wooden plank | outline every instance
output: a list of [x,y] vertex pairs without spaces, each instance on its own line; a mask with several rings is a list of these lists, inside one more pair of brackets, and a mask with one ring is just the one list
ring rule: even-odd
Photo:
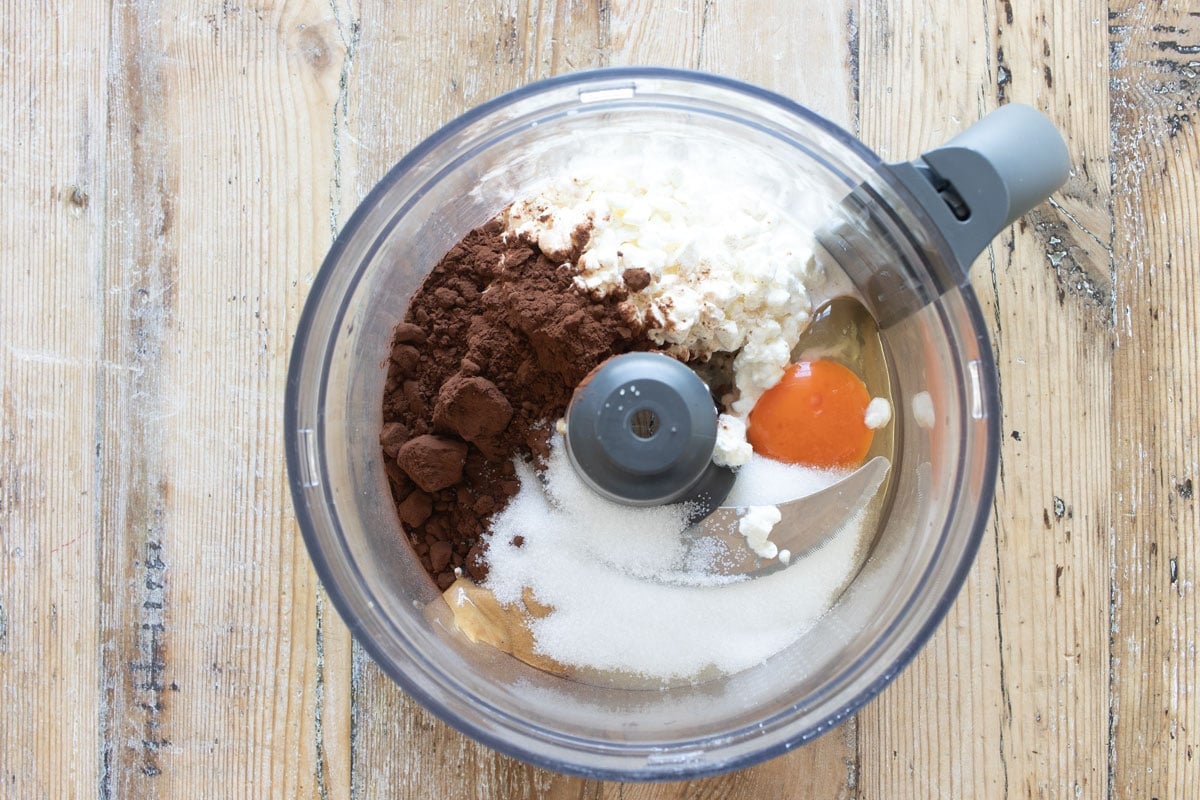
[[294,527],[282,457],[281,406],[290,338],[304,293],[329,240],[331,122],[340,66],[328,3],[287,4],[115,5],[110,80],[106,261],[100,295],[104,300],[103,359],[119,366],[103,380],[99,444],[102,542],[100,619],[104,674],[101,796],[319,796],[330,773],[320,760],[314,613],[316,581]]
[[[943,13],[907,2],[873,6],[877,26],[862,24],[863,136],[888,158],[906,158],[940,142],[1000,102],[1019,100],[1046,110],[1065,133],[1076,170],[1055,200],[1003,235],[973,270],[973,283],[988,316],[1002,383],[1003,425],[1002,469],[991,533],[964,593],[932,644],[888,693],[863,714],[863,797],[928,797],[934,786],[954,796],[1034,795],[1064,791],[1098,797],[1105,787],[1107,589],[1109,358],[1109,297],[1107,134],[1102,122],[1105,45],[1097,24],[1072,26],[1068,41],[1051,24],[1054,19],[1104,17],[1104,8],[1049,3],[968,5],[946,26],[931,15]],[[954,702],[930,704],[929,696],[948,693]]]
[[455,731],[405,695],[359,650],[356,660],[354,723],[353,797],[360,798],[463,798],[529,800],[560,800],[597,797],[598,784],[536,768],[498,754]]
[[98,374],[118,367],[100,360],[95,335],[101,316],[94,289],[101,271],[104,222],[106,3],[79,3],[68,18],[57,19],[47,11],[7,3],[0,11],[6,21],[0,33],[0,235],[0,707],[0,797],[84,796],[94,793],[98,778],[97,735],[98,640],[95,625],[98,546],[94,521],[98,508],[95,456]]
[[606,64],[617,66],[630,65],[651,65],[699,69],[703,60],[707,34],[706,28],[716,4],[702,0],[683,0],[677,3],[662,3],[651,0],[618,0],[608,3],[603,17]]
[[798,102],[846,129],[857,132],[858,118],[857,82],[859,30],[857,1],[847,0],[810,4],[801,9],[795,3],[776,0],[756,0],[752,2],[706,4],[698,68],[743,80],[770,89]]
[[1111,796],[1115,798],[1170,797],[1193,793],[1200,782],[1200,706],[1195,697],[1198,604],[1194,579],[1200,559],[1200,516],[1193,488],[1200,482],[1197,347],[1200,336],[1200,293],[1197,289],[1200,142],[1195,123],[1200,94],[1196,79],[1200,49],[1200,16],[1194,3],[1138,4],[1114,1],[1109,19],[1111,34],[1116,303],[1114,455],[1114,562],[1113,567]]
[[[351,55],[339,104],[338,129],[334,144],[341,204],[336,220],[339,225],[375,182],[413,146],[458,115],[499,93],[556,72],[600,65],[600,10],[594,3],[556,2],[508,2],[493,6],[470,4],[449,15],[441,2],[374,4],[351,10],[351,20],[342,22]],[[355,798],[523,798],[592,797],[596,786],[504,758],[446,726],[405,695],[356,645],[353,672],[353,758],[350,788]],[[419,81],[396,81],[397,76],[422,76]]]
[[[490,6],[472,4],[448,15],[443,4],[424,0],[412,3],[348,8],[343,43],[351,50],[341,102],[340,137],[334,142],[349,206],[342,208],[338,218],[343,223],[356,203],[392,165],[426,137],[463,112],[503,92],[553,74],[602,66],[604,59],[599,22],[604,4],[566,0],[511,0]],[[420,77],[414,80],[397,81],[397,75]]]
[[[859,714],[860,785],[862,798],[1003,797],[1003,756],[998,749],[1002,704],[997,623],[995,528],[986,537],[972,572],[947,618],[923,651],[886,691]],[[984,114],[992,78],[988,73],[988,30],[993,24],[991,4],[963,4],[953,20],[943,20],[940,10],[921,3],[903,1],[862,4],[859,45],[861,137],[887,161],[906,160],[943,141]]]
[[[349,630],[332,605],[323,588],[318,585],[315,608],[315,684],[314,688],[315,790],[322,800],[346,800],[351,797],[353,753],[353,643]],[[319,146],[330,150],[313,152],[313,161],[324,168],[323,179],[328,181],[327,234],[325,249],[331,243],[344,219],[358,200],[353,181],[342,179],[355,174],[355,149],[346,146],[348,113],[348,80],[353,70],[360,30],[357,0],[336,0],[329,4],[320,40],[332,57],[325,79],[333,83],[324,87],[332,102],[328,110],[328,137],[322,135]],[[300,286],[308,287],[326,253],[317,251]],[[292,321],[298,319],[299,305],[290,308]]]
[[[994,274],[975,283],[997,287],[996,347],[1000,357],[1005,440],[1004,474],[997,503],[1002,684],[1006,706],[1003,754],[1011,794],[1103,797],[1107,782],[1109,587],[1111,525],[1112,311],[1109,151],[1104,76],[1107,60],[1103,2],[1042,0],[1009,9],[998,5],[994,41],[998,100],[1026,102],[1048,113],[1066,137],[1074,171],[1067,186],[1012,229],[1012,248],[1004,236],[993,249]],[[1087,20],[1055,37],[1057,19]]]

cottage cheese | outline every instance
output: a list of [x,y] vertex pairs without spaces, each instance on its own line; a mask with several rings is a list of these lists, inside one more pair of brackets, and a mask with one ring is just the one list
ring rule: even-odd
[[886,398],[876,397],[871,400],[866,409],[864,417],[864,423],[868,429],[875,430],[884,427],[890,422],[892,411],[890,402]]
[[733,365],[735,394],[729,406],[733,414],[744,419],[761,394],[781,379],[799,336],[809,322],[811,307],[805,285],[815,279],[812,233],[791,222],[760,201],[747,187],[727,186],[676,168],[639,165],[639,169],[608,169],[554,182],[533,199],[513,205],[507,212],[509,228],[536,241],[544,253],[569,254],[573,234],[582,226],[591,227],[591,236],[578,262],[577,287],[601,296],[630,288],[631,275],[650,282],[642,289],[629,292],[628,307],[647,328],[650,338],[681,360],[706,360],[716,351],[737,352]]
[[718,418],[717,435],[712,459],[718,466],[739,467],[749,462],[753,454],[753,450],[746,437],[746,424],[742,419],[728,414],[721,414]]
[[911,404],[912,412],[914,419],[918,426],[927,429],[933,428],[936,422],[936,416],[934,407],[931,396],[927,391],[922,391],[917,393],[912,397]]
[[[738,531],[746,540],[748,546],[761,558],[770,559],[775,558],[779,552],[776,545],[768,539],[773,528],[781,519],[781,513],[776,505],[746,507],[738,521]],[[790,561],[790,551],[788,557]]]

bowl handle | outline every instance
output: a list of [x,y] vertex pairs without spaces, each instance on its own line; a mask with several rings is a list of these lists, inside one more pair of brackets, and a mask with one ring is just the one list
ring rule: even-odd
[[1067,149],[1061,134],[1047,117],[1030,106],[1013,103],[998,108],[942,146],[929,150],[913,161],[884,165],[890,172],[911,191],[948,241],[964,275],[974,260],[1001,230],[1046,199],[1066,181],[1070,164]]

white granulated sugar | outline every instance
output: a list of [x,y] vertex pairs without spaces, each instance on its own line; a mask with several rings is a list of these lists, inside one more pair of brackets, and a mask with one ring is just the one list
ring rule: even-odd
[[777,546],[769,540],[770,531],[782,516],[776,506],[820,491],[845,476],[848,471],[820,470],[800,465],[788,464],[754,454],[737,472],[736,482],[723,504],[747,509],[738,522],[738,531],[745,539],[748,547],[760,557],[767,559],[778,557],[784,565],[790,561],[791,553],[786,550],[777,551]]
[[750,460],[737,471],[736,481],[724,504],[730,506],[751,506],[776,505],[810,495],[827,487],[847,476],[851,471],[823,470],[785,463],[754,454]]
[[[666,681],[693,677],[712,667],[730,674],[758,663],[796,641],[821,616],[852,575],[859,559],[861,516],[830,537],[823,546],[794,561],[787,569],[750,580],[712,574],[704,568],[717,555],[711,542],[691,543],[681,508],[634,509],[613,504],[587,489],[574,474],[559,436],[555,436],[545,475],[539,477],[528,464],[518,463],[521,490],[506,509],[494,519],[489,535],[489,574],[485,584],[503,604],[517,601],[527,586],[552,612],[530,623],[538,652],[567,665],[625,672]],[[523,537],[520,547],[513,544],[516,535]]]
[[864,419],[864,423],[867,428],[874,430],[881,428],[887,425],[891,418],[892,413],[891,404],[886,398],[876,397],[870,401],[865,412]]

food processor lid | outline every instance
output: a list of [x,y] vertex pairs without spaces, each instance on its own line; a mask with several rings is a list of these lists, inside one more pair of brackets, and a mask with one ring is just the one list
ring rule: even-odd
[[614,356],[606,361],[578,386],[567,411],[565,440],[571,464],[586,484],[606,498],[626,505],[645,506],[691,501],[702,507],[703,514],[720,504],[733,484],[733,471],[712,464],[717,432],[717,410],[709,388],[697,374],[681,362],[661,353],[637,352]]

